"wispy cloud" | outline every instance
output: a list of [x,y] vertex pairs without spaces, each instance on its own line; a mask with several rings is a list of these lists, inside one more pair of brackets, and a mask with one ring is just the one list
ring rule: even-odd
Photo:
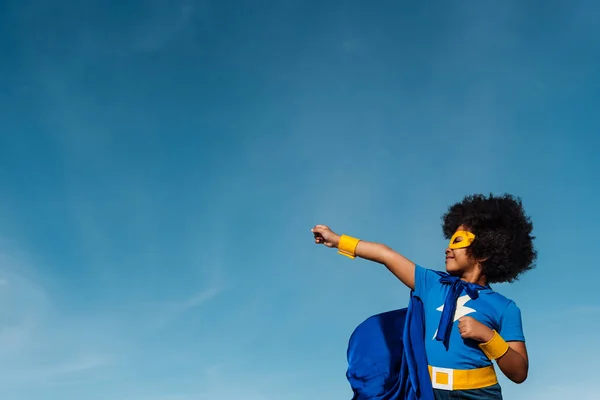
[[23,365],[23,368],[4,372],[0,382],[4,382],[14,386],[19,385],[37,384],[40,385],[61,385],[77,383],[86,383],[102,378],[97,375],[101,369],[110,367],[113,361],[109,356],[102,354],[92,354],[66,360],[44,360],[42,365],[37,365],[33,362]]
[[591,304],[589,305],[580,305],[572,307],[568,312],[569,313],[583,314],[590,315],[600,314],[600,304]]
[[[114,338],[108,337],[101,341],[99,333],[93,334],[96,327],[87,327],[78,320],[57,312],[51,293],[40,282],[35,280],[32,268],[15,261],[11,263],[3,262],[0,266],[0,273],[5,284],[0,287],[0,386],[13,386],[51,383],[57,380],[79,378],[108,366],[114,361],[114,355],[105,352],[108,348],[107,343]],[[26,276],[20,270],[27,271]]]
[[128,315],[137,315],[138,321],[151,331],[165,329],[182,319],[186,318],[186,314],[198,308],[207,307],[209,302],[221,294],[225,291],[225,286],[218,284],[213,284],[198,292],[187,297],[183,297],[179,299],[162,299],[154,301],[137,303],[132,305],[128,308]]
[[196,294],[188,299],[183,303],[184,309],[197,307],[219,295],[223,290],[223,286],[214,286],[204,290]]
[[579,380],[572,380],[568,383],[560,384],[555,384],[549,381],[539,382],[534,385],[524,385],[517,388],[504,389],[506,398],[512,398],[516,400],[537,398],[550,399],[560,399],[571,398],[581,400],[596,400],[598,396],[597,392],[593,389],[595,384],[595,380],[589,379],[583,379]]
[[92,370],[111,364],[112,360],[110,356],[97,354],[95,355],[85,356],[70,360],[66,362],[55,365],[51,371],[51,375],[68,375],[81,372]]
[[[79,313],[65,310],[58,301],[57,288],[44,283],[37,275],[36,268],[5,257],[0,265],[0,279],[6,283],[0,287],[0,394],[20,392],[25,388],[41,391],[53,398],[52,393],[61,393],[68,386],[93,387],[102,384],[111,395],[118,395],[125,399],[185,400],[196,397],[158,385],[141,384],[135,378],[130,382],[123,382],[123,376],[131,376],[131,366],[136,364],[138,370],[143,369],[149,359],[161,359],[161,364],[178,366],[189,362],[173,337],[169,325],[179,318],[185,319],[185,314],[205,305],[225,291],[225,286],[213,284],[187,297],[170,301],[162,300],[155,304],[132,303],[120,310],[109,309],[83,310]],[[154,338],[153,329],[166,328],[161,332],[160,347],[152,345]],[[152,387],[152,390],[142,391],[143,387]]]

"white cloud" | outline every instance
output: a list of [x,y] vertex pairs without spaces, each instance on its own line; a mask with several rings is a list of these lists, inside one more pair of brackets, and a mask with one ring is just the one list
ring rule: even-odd
[[572,307],[568,312],[569,313],[583,314],[590,315],[599,314],[600,312],[600,305],[596,304],[591,304],[589,305],[580,305]]
[[146,309],[147,315],[152,315],[149,326],[150,329],[162,329],[173,323],[178,319],[184,317],[185,313],[202,306],[219,295],[224,290],[224,286],[213,285],[183,300],[163,300],[134,307],[140,309]]
[[87,327],[76,319],[62,314],[56,309],[50,293],[34,276],[32,269],[17,262],[7,263],[5,258],[0,266],[0,272],[10,284],[0,287],[0,383],[1,387],[51,383],[58,379],[82,378],[82,374],[91,373],[110,364],[113,360],[113,356],[105,352],[107,348],[107,343],[115,338],[107,337],[101,340],[101,335],[96,330],[99,326]]
[[222,292],[223,288],[219,286],[214,286],[202,291],[191,297],[183,303],[186,308],[193,308],[197,307],[210,300],[218,295]]
[[595,382],[591,380],[587,381],[581,380],[562,384],[556,384],[548,381],[542,382],[538,382],[538,384],[529,386],[526,384],[512,388],[512,386],[510,392],[504,391],[506,398],[511,398],[517,400],[536,399],[559,400],[565,399],[590,400],[597,400],[598,396],[597,392],[594,388]]

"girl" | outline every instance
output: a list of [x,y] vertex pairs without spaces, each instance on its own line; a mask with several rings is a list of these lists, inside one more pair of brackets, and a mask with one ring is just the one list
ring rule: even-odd
[[385,245],[336,234],[325,225],[316,225],[312,230],[316,243],[338,249],[340,254],[353,258],[358,257],[383,264],[422,301],[424,312],[425,349],[435,400],[464,399],[502,399],[501,390],[492,361],[495,360],[502,373],[515,383],[524,383],[528,374],[528,357],[522,328],[521,313],[516,303],[491,289],[489,283],[512,282],[522,273],[533,268],[537,255],[533,245],[532,223],[525,214],[521,200],[510,195],[496,196],[471,195],[451,206],[443,217],[442,230],[449,243],[445,251],[446,273],[424,268],[414,263]]

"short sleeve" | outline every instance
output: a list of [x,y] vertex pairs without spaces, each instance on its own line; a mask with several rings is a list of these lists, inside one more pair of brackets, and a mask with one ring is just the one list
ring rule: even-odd
[[501,316],[499,334],[506,341],[526,341],[523,333],[521,311],[515,303],[511,301]]
[[441,276],[432,270],[416,265],[415,268],[415,295],[422,297],[426,295],[436,283],[438,283]]

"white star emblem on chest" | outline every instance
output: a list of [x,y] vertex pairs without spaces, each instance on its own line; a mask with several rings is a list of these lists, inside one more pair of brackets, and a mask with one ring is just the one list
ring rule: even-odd
[[[477,311],[474,309],[464,305],[471,299],[468,294],[462,296],[457,299],[457,303],[453,323],[464,316]],[[442,312],[444,311],[444,305],[442,305],[435,310]],[[435,339],[437,332],[437,328],[432,338]]]

